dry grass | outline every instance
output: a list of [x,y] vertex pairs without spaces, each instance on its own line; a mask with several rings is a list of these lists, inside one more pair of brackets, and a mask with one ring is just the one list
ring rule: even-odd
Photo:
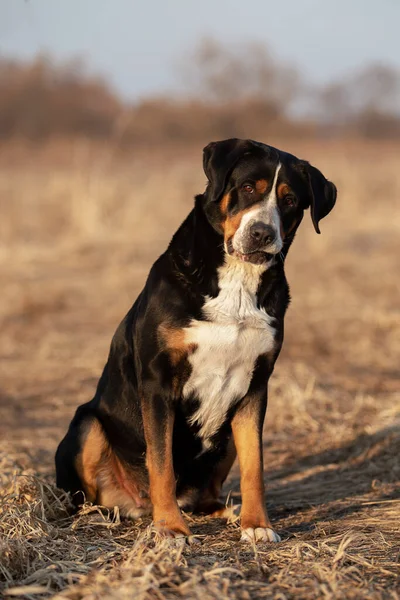
[[[0,585],[5,597],[90,599],[229,598],[345,598],[398,599],[400,435],[399,400],[400,314],[398,306],[400,265],[398,248],[400,228],[398,148],[302,145],[290,150],[312,160],[338,184],[340,195],[336,210],[322,225],[322,236],[314,235],[308,215],[287,261],[293,299],[287,320],[285,346],[272,382],[265,434],[265,458],[270,514],[284,541],[279,545],[244,546],[239,543],[238,523],[194,518],[191,527],[203,543],[181,548],[155,541],[147,528],[150,522],[122,523],[88,505],[77,517],[70,517],[68,497],[54,487],[53,455],[77,404],[91,397],[114,330],[143,284],[148,268],[164,247],[204,183],[199,152],[177,157],[168,152],[155,156],[116,157],[110,149],[98,149],[81,142],[59,152],[32,148],[3,153],[0,163],[0,270],[2,281],[1,323],[0,424]],[[237,466],[225,487],[235,504],[240,500]]]

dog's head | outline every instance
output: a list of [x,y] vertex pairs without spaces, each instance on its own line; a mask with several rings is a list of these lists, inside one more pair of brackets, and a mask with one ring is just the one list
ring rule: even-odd
[[229,139],[223,141],[210,143],[204,149],[203,160],[204,170],[208,179],[204,208],[208,218],[215,229],[224,236],[224,246],[227,253],[241,260],[257,264],[263,264],[282,251],[285,239],[289,244],[302,219],[304,210],[310,207],[312,220],[315,230],[319,233],[319,221],[331,211],[336,201],[336,186],[328,181],[320,171],[306,162],[270,146],[249,140]]

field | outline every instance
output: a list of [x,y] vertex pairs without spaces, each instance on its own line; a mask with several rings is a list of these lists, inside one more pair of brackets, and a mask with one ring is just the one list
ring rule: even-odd
[[[270,517],[284,540],[278,545],[245,546],[239,542],[239,523],[187,516],[201,544],[179,548],[153,539],[146,520],[132,523],[113,518],[88,504],[77,517],[70,516],[68,497],[54,486],[54,452],[77,406],[92,396],[115,328],[142,288],[149,268],[191,206],[194,194],[204,189],[200,147],[188,152],[170,150],[120,155],[116,149],[96,146],[83,141],[41,147],[14,144],[0,148],[0,275],[1,279],[0,328],[0,587],[6,598],[125,599],[199,598],[203,599],[300,598],[398,599],[400,491],[400,309],[400,202],[399,147],[382,144],[297,142],[287,149],[312,162],[337,184],[339,194],[336,209],[321,224],[322,235],[316,236],[307,214],[287,260],[287,272],[293,299],[287,316],[284,348],[272,379],[264,437],[267,496]],[[240,503],[238,468],[236,464],[224,490],[228,505]]]

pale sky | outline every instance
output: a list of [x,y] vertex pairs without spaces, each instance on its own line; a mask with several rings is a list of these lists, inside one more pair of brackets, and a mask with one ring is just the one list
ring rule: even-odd
[[176,89],[179,84],[179,65],[202,37],[209,36],[232,44],[249,41],[266,42],[277,57],[295,64],[308,81],[321,84],[373,61],[400,67],[400,0],[0,0],[0,55],[29,58],[45,50],[61,60],[81,56],[90,69],[107,77],[115,88],[127,98],[132,99]]

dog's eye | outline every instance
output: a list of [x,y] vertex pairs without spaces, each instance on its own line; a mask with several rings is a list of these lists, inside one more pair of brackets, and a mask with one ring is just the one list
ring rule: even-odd
[[253,193],[254,191],[254,187],[250,184],[244,184],[242,187],[243,191],[247,192],[248,193]]
[[284,203],[286,207],[292,207],[296,205],[297,203],[297,201],[295,197],[290,195],[288,196],[286,196],[284,200]]

